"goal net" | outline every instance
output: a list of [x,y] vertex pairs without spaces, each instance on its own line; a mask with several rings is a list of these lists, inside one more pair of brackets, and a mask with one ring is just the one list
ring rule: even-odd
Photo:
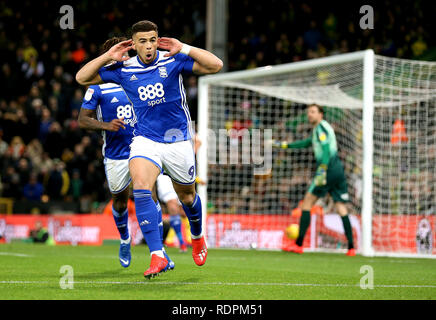
[[[278,249],[289,240],[283,232],[290,223],[298,223],[301,211],[298,207],[311,182],[316,169],[312,149],[274,149],[267,143],[270,139],[294,141],[309,137],[312,129],[306,119],[306,104],[315,103],[324,107],[324,117],[334,128],[338,144],[339,156],[344,165],[348,185],[350,218],[352,224],[355,246],[364,255],[436,256],[435,242],[436,224],[436,63],[383,57],[367,50],[324,58],[202,77],[199,83],[199,111],[198,136],[203,143],[198,152],[198,175],[208,185],[198,187],[207,216],[205,227],[209,247],[221,247]],[[311,212],[311,224],[304,242],[305,250],[345,250],[347,244],[340,218],[335,212],[331,197],[320,199]]]

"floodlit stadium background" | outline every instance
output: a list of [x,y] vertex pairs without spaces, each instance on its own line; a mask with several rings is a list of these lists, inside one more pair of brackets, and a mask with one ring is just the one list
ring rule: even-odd
[[[102,142],[100,134],[87,132],[78,127],[77,118],[85,89],[75,82],[74,76],[81,66],[98,55],[99,47],[108,37],[125,34],[133,23],[147,18],[159,24],[159,35],[174,37],[189,44],[219,52],[226,63],[226,71],[244,70],[258,67],[299,61],[372,48],[376,54],[407,59],[434,61],[436,57],[436,45],[432,36],[432,9],[428,1],[416,1],[399,4],[389,1],[374,5],[375,17],[373,30],[362,30],[359,26],[361,3],[334,5],[330,2],[273,0],[266,3],[259,1],[228,1],[227,20],[215,22],[213,30],[208,28],[207,3],[218,5],[219,1],[174,1],[168,2],[78,1],[72,4],[74,11],[74,30],[62,30],[59,25],[59,8],[65,3],[50,1],[8,1],[0,3],[0,51],[2,56],[0,79],[0,177],[1,213],[25,214],[34,213],[52,214],[101,213],[111,198],[105,178],[101,150]],[[192,76],[184,79],[192,120],[197,121],[197,78]],[[264,213],[288,213],[299,204],[288,200],[304,196],[305,187],[290,190],[299,194],[279,199],[278,208],[266,208]],[[208,204],[212,213],[235,213],[225,198]],[[222,43],[210,41],[211,33],[225,32]],[[234,191],[234,185],[229,185],[229,197]],[[208,181],[210,188],[216,188],[212,181]],[[425,201],[436,203],[434,198]]]

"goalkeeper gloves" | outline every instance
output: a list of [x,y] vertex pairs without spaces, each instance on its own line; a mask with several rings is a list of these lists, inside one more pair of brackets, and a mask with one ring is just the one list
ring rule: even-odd
[[272,146],[276,148],[278,148],[287,149],[288,147],[288,142],[286,141],[280,141],[272,140]]
[[327,181],[327,172],[326,174],[327,169],[327,165],[325,164],[321,164],[318,168],[315,175],[314,181],[316,186],[322,186],[326,185]]

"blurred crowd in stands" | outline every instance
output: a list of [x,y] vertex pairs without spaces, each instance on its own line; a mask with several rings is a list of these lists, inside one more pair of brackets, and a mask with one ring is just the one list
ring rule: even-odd
[[[62,30],[59,25],[61,2],[57,1],[8,1],[0,3],[0,54],[2,58],[0,71],[0,196],[14,199],[16,203],[23,202],[37,204],[55,201],[73,205],[72,210],[78,212],[98,211],[110,198],[105,178],[101,149],[103,142],[99,133],[85,131],[79,128],[77,118],[86,88],[79,86],[74,79],[75,74],[83,64],[98,56],[100,46],[108,37],[125,35],[133,23],[145,19],[157,22],[160,36],[170,36],[192,45],[204,48],[206,27],[206,1],[133,1],[126,3],[119,1],[76,1],[72,6],[74,10],[74,30]],[[415,1],[400,6],[391,1],[378,4],[375,8],[375,30],[363,30],[359,29],[359,6],[350,3],[332,7],[330,3],[273,0],[268,2],[242,0],[229,2],[228,49],[228,71],[241,70],[273,64],[284,63],[371,48],[379,54],[412,59],[424,59],[434,46],[431,37],[432,11],[424,1]],[[197,119],[197,78],[192,76],[184,80],[193,121]],[[45,213],[51,210],[41,205],[37,209]],[[26,207],[19,207],[22,212],[32,210]]]

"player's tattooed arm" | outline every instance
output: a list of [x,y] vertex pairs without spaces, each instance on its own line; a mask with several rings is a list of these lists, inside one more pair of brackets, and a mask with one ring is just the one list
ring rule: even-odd
[[114,119],[110,122],[97,121],[95,110],[81,108],[79,114],[78,120],[79,124],[79,127],[83,129],[95,131],[99,131],[103,130],[108,131],[117,132],[120,128],[125,129],[125,124],[123,119]]

